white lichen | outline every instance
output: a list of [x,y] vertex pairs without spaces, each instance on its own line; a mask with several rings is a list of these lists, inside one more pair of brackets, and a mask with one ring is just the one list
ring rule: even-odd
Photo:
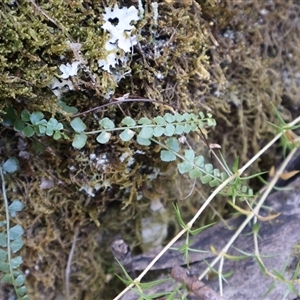
[[61,94],[70,90],[74,90],[74,86],[71,80],[68,80],[64,79],[58,80],[57,78],[53,78],[51,83],[50,86],[50,87],[55,95],[59,98],[63,95]]
[[159,14],[158,13],[158,3],[156,2],[152,2],[154,3],[151,3],[153,14],[153,24],[154,26],[158,26],[158,18]]
[[66,79],[70,77],[70,76],[74,76],[77,75],[78,69],[78,67],[80,64],[81,63],[76,61],[71,64],[67,63],[66,65],[64,64],[60,65],[60,67],[59,68],[62,73],[61,78]]
[[85,191],[85,193],[89,196],[94,197],[96,192],[101,188],[101,184],[97,184],[93,187],[86,184],[82,186],[79,190],[80,191]]
[[115,68],[119,63],[126,64],[128,59],[125,54],[131,51],[132,47],[137,44],[137,37],[134,35],[132,35],[132,30],[136,28],[131,23],[139,20],[138,11],[134,6],[128,8],[124,7],[120,9],[116,3],[113,9],[109,8],[105,8],[105,13],[103,14],[103,18],[105,22],[101,27],[109,33],[109,38],[105,45],[105,49],[108,53],[106,57],[102,59],[98,60],[98,65],[107,72],[112,73],[111,68]]
[[124,152],[119,158],[121,162],[124,162],[127,158],[126,168],[125,172],[126,174],[130,173],[131,169],[131,167],[135,162],[135,158],[131,156],[132,155],[128,152]]

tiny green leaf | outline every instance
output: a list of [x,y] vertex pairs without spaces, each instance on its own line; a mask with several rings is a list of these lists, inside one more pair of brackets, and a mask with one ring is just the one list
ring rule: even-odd
[[140,138],[147,139],[151,138],[153,135],[153,128],[151,127],[145,127],[147,126],[143,127],[141,131],[140,131],[138,135]]
[[16,213],[17,212],[22,211],[22,210],[24,207],[23,203],[19,200],[15,199],[9,206],[8,208],[10,212],[12,217],[15,217]]
[[189,173],[189,177],[192,179],[201,177],[202,176],[202,172],[200,170],[196,169],[192,169]]
[[30,120],[33,125],[37,125],[37,123],[43,119],[44,115],[42,112],[33,112],[30,116]]
[[115,128],[115,125],[113,121],[106,117],[104,118],[103,119],[99,121],[99,124],[105,129],[111,129]]
[[[42,136],[46,133],[47,127],[43,125],[38,125],[38,127],[35,127],[35,129],[36,133],[40,136]],[[52,132],[53,134],[53,129]]]
[[156,116],[158,117],[154,117],[153,119],[156,124],[159,125],[165,126],[167,124],[165,119],[161,116]]
[[19,170],[19,162],[15,157],[12,157],[8,158],[8,160],[3,164],[3,168],[4,172],[11,174],[12,174],[18,170]]
[[205,167],[205,169],[208,173],[212,173],[213,171],[213,165],[211,164],[205,164],[204,169]]
[[214,169],[213,172],[215,177],[220,177],[220,173],[219,169]]
[[182,115],[178,113],[177,112],[174,116],[177,122],[181,122],[185,120],[184,119],[183,115]]
[[208,119],[207,122],[207,124],[209,127],[216,126],[216,121],[213,119]]
[[184,132],[184,126],[179,124],[177,124],[175,130],[175,134],[180,135]]
[[26,278],[24,274],[20,274],[20,276],[19,274],[15,280],[16,286],[18,286],[18,287],[23,285],[25,281]]
[[41,120],[35,124],[36,126],[41,125],[45,126],[46,128],[48,123],[45,119],[43,119]]
[[175,161],[176,160],[176,156],[173,152],[165,150],[162,150],[160,154],[161,160],[165,162]]
[[190,121],[191,119],[191,115],[188,113],[184,113],[183,116],[186,121]]
[[179,163],[177,166],[180,173],[183,174],[190,171],[191,169],[192,171],[193,165],[191,163],[187,162],[182,162],[184,163]]
[[169,123],[173,123],[175,120],[175,119],[174,115],[170,114],[171,113],[167,113],[164,115],[164,119]]
[[56,131],[53,136],[54,141],[55,140],[59,140],[61,137],[62,136],[60,132]]
[[55,129],[58,123],[58,121],[54,118],[50,118],[47,123],[47,127],[51,127],[51,128]]
[[34,127],[33,129],[31,126],[27,125],[22,131],[22,132],[26,137],[30,137],[34,135],[35,133]]
[[17,268],[21,265],[23,261],[21,256],[17,256],[17,257],[12,258],[10,262],[10,264],[13,269]]
[[151,142],[149,139],[145,138],[143,138],[138,135],[137,138],[137,143],[143,146],[148,146],[152,143]]
[[185,133],[189,133],[191,130],[191,125],[189,124],[185,124],[184,127],[184,131]]
[[152,122],[149,118],[143,117],[138,121],[138,124],[143,125],[148,125],[152,124]]
[[45,133],[47,134],[45,135],[52,136],[54,132],[53,128],[49,127],[47,127]]
[[200,120],[197,121],[197,126],[201,128],[204,128],[205,126],[205,124]]
[[209,181],[209,185],[212,187],[215,187],[219,185],[221,183],[216,179],[212,179],[214,180]]
[[228,178],[228,175],[224,172],[222,172],[221,175],[221,180],[224,181]]
[[5,275],[1,276],[1,283],[6,284],[12,284],[13,282],[13,275],[11,274],[3,274]]
[[175,132],[175,126],[172,124],[167,124],[165,129],[165,133],[163,133],[167,136],[173,136]]
[[238,171],[239,161],[239,157],[237,157],[234,162],[232,169],[233,169],[233,172],[237,172]]
[[11,126],[18,118],[18,117],[15,110],[12,106],[9,106],[3,110],[7,113],[3,115],[3,120],[2,124],[5,126]]
[[202,184],[206,184],[213,179],[212,178],[210,175],[206,175],[202,177],[201,176],[201,180]]
[[175,138],[170,138],[166,140],[166,143],[173,151],[178,152],[179,152],[180,148],[178,140]]
[[165,128],[161,127],[155,127],[153,131],[153,135],[156,137],[159,137],[163,135],[165,131]]
[[23,235],[24,231],[21,225],[18,224],[9,229],[10,237],[11,240],[13,240]]
[[[24,286],[19,287],[17,290],[17,294],[20,296],[24,296],[27,292],[26,286],[22,285]],[[27,296],[24,298],[24,297],[20,300],[27,300],[27,299],[29,300],[27,297],[26,299]]]
[[[54,118],[50,118],[48,122],[47,123],[47,129],[50,128],[54,130],[52,131],[58,131],[63,129],[63,124],[59,122]],[[47,132],[46,133],[47,135]]]
[[14,123],[14,129],[15,131],[19,131],[19,132],[23,130],[24,130],[24,129],[26,125],[26,123],[19,119],[17,119]]
[[193,113],[190,114],[192,120],[197,121],[198,117]]
[[68,106],[64,101],[59,100],[57,103],[59,107],[60,106],[62,110],[68,113],[72,114],[76,114],[78,111],[79,110],[75,107]]
[[190,150],[185,150],[185,155],[184,155],[187,160],[191,162],[193,162],[195,157],[195,152],[193,150],[189,149]]
[[101,144],[106,144],[109,140],[111,136],[111,133],[104,131],[102,132],[97,136],[96,140]]
[[5,247],[7,247],[7,235],[3,233],[0,232],[0,246]]
[[31,121],[30,120],[30,115],[28,111],[27,110],[23,110],[21,113],[21,117],[22,121],[27,122]]
[[128,116],[124,118],[121,122],[121,124],[123,124],[129,127],[132,127],[136,125],[136,121],[130,117]]
[[197,165],[199,167],[203,167],[204,165],[205,160],[203,156],[202,155],[195,158],[195,165]]
[[72,144],[73,147],[77,149],[80,149],[84,147],[86,143],[87,139],[87,135],[83,133],[77,133],[79,134],[75,134]]
[[5,261],[7,257],[7,253],[8,255],[7,251],[4,250],[0,248],[0,261]]
[[135,134],[136,133],[132,130],[130,129],[126,129],[120,134],[120,139],[121,137],[122,141],[126,142],[132,139],[132,138]]
[[60,123],[57,123],[56,127],[54,129],[57,131],[62,130],[64,128],[63,124],[59,122]]
[[3,273],[8,273],[9,271],[9,267],[8,263],[1,261],[0,262],[0,271],[5,272]]
[[12,253],[16,253],[18,251],[23,247],[24,243],[21,237],[17,237],[17,238],[13,240],[10,244],[11,249]]
[[71,127],[73,128],[75,132],[79,133],[83,132],[86,128],[86,126],[80,118],[77,117],[73,119],[70,123]]
[[195,123],[191,123],[191,130],[194,131],[197,129],[197,124]]

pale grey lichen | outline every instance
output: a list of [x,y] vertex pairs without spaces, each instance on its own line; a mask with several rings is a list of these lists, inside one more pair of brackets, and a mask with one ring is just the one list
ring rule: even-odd
[[105,8],[105,13],[103,14],[103,18],[105,22],[101,27],[108,32],[110,36],[108,40],[105,44],[105,48],[109,54],[103,59],[98,60],[98,65],[104,70],[112,74],[110,67],[115,68],[119,62],[123,63],[123,64],[127,62],[128,59],[125,54],[130,52],[132,47],[137,44],[137,37],[134,35],[132,35],[132,30],[136,28],[132,24],[133,21],[139,21],[138,10],[133,6],[128,8],[124,7],[120,9],[116,3],[113,9],[109,8]]

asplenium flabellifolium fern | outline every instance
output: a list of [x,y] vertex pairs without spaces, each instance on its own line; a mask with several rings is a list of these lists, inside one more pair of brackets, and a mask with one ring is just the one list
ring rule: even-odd
[[117,127],[114,122],[108,118],[104,118],[99,121],[100,129],[88,132],[85,132],[86,126],[80,118],[73,119],[70,124],[76,133],[72,146],[78,149],[84,147],[87,139],[87,135],[94,134],[98,134],[96,139],[99,143],[104,144],[108,142],[112,136],[112,132],[120,132],[119,136],[122,141],[127,142],[131,140],[136,135],[136,142],[141,145],[148,146],[151,144],[151,138],[164,136],[168,137],[190,133],[190,132],[195,130],[209,127],[217,125],[211,114],[209,114],[205,117],[204,113],[200,112],[198,115],[191,113],[186,113],[182,114],[178,113],[173,114],[167,113],[163,116],[157,116],[152,119],[145,117],[143,117],[136,121],[132,118],[128,116],[121,121],[121,126]]
[[5,174],[12,174],[19,169],[19,164],[17,158],[11,157],[0,166],[0,174],[2,185],[2,192],[5,210],[5,218],[0,220],[0,261],[1,283],[13,285],[18,300],[28,300],[27,291],[25,285],[26,276],[20,269],[20,265],[22,264],[23,260],[21,256],[17,254],[24,244],[22,238],[24,231],[21,225],[17,224],[12,227],[10,225],[11,221],[16,215],[16,213],[22,211],[24,205],[20,200],[16,199],[9,204],[9,201],[7,197],[6,191]]
[[5,114],[2,116],[3,120],[2,124],[5,126],[13,126],[14,131],[21,132],[25,137],[40,136],[52,136],[55,141],[61,138],[69,139],[67,135],[63,132],[64,128],[64,125],[56,119],[52,117],[47,120],[42,112],[34,112],[30,113],[24,109],[18,117],[16,110],[11,107],[7,107],[5,110]]
[[[225,172],[221,171],[209,163],[205,163],[205,159],[203,155],[197,156],[193,149],[182,149],[182,145],[176,136],[181,136],[197,130],[211,127],[217,125],[210,112],[206,116],[202,111],[198,114],[190,113],[176,114],[167,113],[163,116],[157,116],[152,119],[145,117],[135,120],[127,115],[120,123],[120,126],[116,126],[115,122],[106,117],[98,121],[100,129],[92,131],[86,131],[86,126],[82,120],[77,117],[72,120],[70,124],[76,133],[72,143],[73,147],[79,149],[85,146],[88,135],[97,135],[96,139],[100,144],[104,144],[108,143],[112,136],[113,131],[118,133],[118,137],[124,142],[128,142],[134,138],[139,145],[145,146],[149,146],[153,143],[158,144],[161,148],[160,157],[162,161],[167,162],[175,161],[177,158],[183,161],[177,164],[178,169],[181,174],[188,173],[190,178],[194,179],[200,178],[202,184],[209,184],[212,188],[223,182],[229,175]],[[233,182],[230,187],[232,191],[240,195],[242,191],[246,193],[248,197],[253,195],[252,190],[248,188],[244,185]]]

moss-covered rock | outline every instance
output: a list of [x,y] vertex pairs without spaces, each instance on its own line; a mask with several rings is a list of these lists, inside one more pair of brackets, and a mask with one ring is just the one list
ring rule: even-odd
[[[287,121],[299,113],[299,49],[300,35],[299,4],[292,1],[274,1],[270,4],[260,1],[185,1],[159,1],[156,7],[151,0],[143,2],[144,13],[140,10],[141,19],[136,23],[134,33],[138,41],[131,54],[119,52],[127,57],[126,64],[121,64],[110,73],[99,67],[98,60],[105,59],[109,53],[104,48],[110,34],[101,28],[107,1],[58,1],[5,1],[1,3],[0,68],[0,113],[10,106],[20,115],[22,110],[39,111],[64,123],[67,135],[73,134],[69,125],[72,116],[63,109],[59,101],[76,108],[90,131],[97,128],[99,118],[108,117],[118,123],[126,115],[137,119],[143,116],[151,118],[167,111],[211,111],[218,121],[217,128],[206,134],[210,143],[219,143],[229,163],[239,155],[241,164],[248,160],[275,133],[267,122],[276,122],[271,104],[275,105]],[[178,177],[172,165],[160,162],[158,146],[142,147],[133,142],[123,143],[115,134],[107,145],[100,145],[92,136],[82,150],[75,150],[67,140],[54,141],[51,136],[26,138],[9,126],[1,125],[1,151],[3,157],[20,156],[21,170],[18,176],[10,180],[8,191],[10,197],[22,198],[26,208],[18,220],[26,230],[26,248],[23,252],[24,266],[28,274],[27,286],[32,299],[52,299],[65,293],[65,271],[72,243],[76,244],[70,276],[70,290],[75,299],[100,299],[110,299],[117,291],[111,281],[112,259],[108,245],[118,235],[130,241],[134,247],[141,243],[140,230],[141,218],[149,213],[149,203],[159,197],[166,208],[174,201],[185,198],[194,185],[189,181]],[[80,61],[81,65],[76,76],[70,79],[72,90],[65,89],[60,100],[50,88],[54,78],[61,80],[60,65]],[[197,185],[191,201],[178,201],[187,217],[192,213],[201,196],[205,197],[209,191]],[[161,102],[134,102],[99,107],[128,93],[130,99],[152,99]],[[206,146],[196,135],[187,140],[196,152],[208,153]],[[226,213],[224,201],[214,205],[215,211],[208,212],[201,222],[206,222],[214,217],[216,212]],[[127,7],[134,4],[138,9],[138,1],[110,1],[111,8],[115,3]],[[253,166],[255,170],[266,169],[274,162],[269,160]],[[276,148],[272,153],[275,160]]]

